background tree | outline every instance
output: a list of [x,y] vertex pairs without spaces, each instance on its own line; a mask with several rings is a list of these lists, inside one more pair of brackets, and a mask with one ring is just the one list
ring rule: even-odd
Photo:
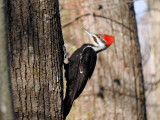
[[35,120],[37,119],[42,120],[57,119],[62,119],[62,110],[63,88],[62,73],[63,51],[63,41],[61,29],[59,9],[59,5],[58,0],[51,1],[41,0],[8,0],[7,7],[8,23],[9,29],[8,34],[10,58],[11,69],[12,89],[13,93],[14,105],[15,106],[14,110],[16,119],[30,119]]
[[82,31],[82,27],[87,29],[93,33],[98,33],[111,34],[115,36],[115,41],[113,45],[107,50],[103,52],[98,55],[98,62],[92,77],[89,81],[82,95],[76,100],[69,116],[68,117],[69,120],[79,119],[110,120],[124,119],[129,120],[133,120],[135,119],[142,120],[146,119],[145,103],[144,90],[144,84],[142,70],[141,60],[140,49],[137,32],[136,24],[135,15],[133,7],[133,0],[115,0],[117,1],[109,0],[70,0],[68,1],[60,1],[60,6],[62,23],[63,27],[63,33],[67,49],[71,55],[72,52],[83,44],[89,42],[89,39],[85,32]]
[[1,5],[0,10],[0,56],[1,54],[0,61],[0,120],[13,120],[14,116],[13,118],[13,108],[11,94],[11,87],[9,73],[9,67],[8,63],[9,63],[8,57],[7,46],[7,38],[6,31],[5,14],[5,9],[4,0],[0,0],[0,7]]
[[143,63],[144,69],[145,86],[146,90],[146,100],[147,112],[147,116],[148,120],[159,120],[160,118],[159,109],[160,111],[160,100],[159,102],[160,96],[160,73],[159,75],[160,67],[160,47],[159,49],[160,43],[160,33],[159,35],[160,27],[160,12],[159,7],[160,1],[156,0],[145,0],[148,6],[144,12],[139,15],[141,21],[140,22],[140,29],[141,27],[140,33],[145,44],[143,42],[143,45],[145,49],[143,50],[144,54],[144,65]]

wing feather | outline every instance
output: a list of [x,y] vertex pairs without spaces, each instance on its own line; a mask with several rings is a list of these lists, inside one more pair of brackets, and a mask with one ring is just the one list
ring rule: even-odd
[[90,47],[86,48],[83,52],[82,56],[83,56],[80,61],[79,66],[78,77],[77,75],[78,79],[77,79],[79,83],[78,84],[78,90],[77,88],[75,99],[81,94],[84,88],[85,87],[88,80],[91,77],[95,67],[97,58],[96,52],[91,48]]
[[96,53],[92,48],[88,47],[84,49],[83,48],[83,52],[82,49],[79,49],[74,52],[70,58],[69,61],[67,73],[67,87],[66,94],[63,105],[64,109],[64,116],[65,118],[68,114],[72,106],[73,102],[82,92],[88,80],[91,76],[94,70],[96,63],[97,57]]

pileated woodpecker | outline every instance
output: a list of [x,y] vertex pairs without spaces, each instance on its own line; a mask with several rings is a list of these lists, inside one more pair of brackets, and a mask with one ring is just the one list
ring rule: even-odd
[[83,29],[89,36],[93,44],[85,44],[83,45],[73,53],[69,59],[69,60],[68,64],[64,64],[64,69],[65,67],[66,72],[65,76],[67,81],[67,86],[65,98],[63,103],[64,113],[64,120],[68,114],[71,108],[74,100],[79,97],[79,96],[82,92],[86,84],[88,79],[90,79],[95,67],[97,58],[97,53],[106,49],[113,43],[114,39],[114,37],[110,35],[100,34],[95,34],[91,33],[85,29],[83,27]]

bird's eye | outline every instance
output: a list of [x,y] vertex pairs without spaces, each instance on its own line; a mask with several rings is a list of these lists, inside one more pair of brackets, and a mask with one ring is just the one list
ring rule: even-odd
[[96,37],[92,36],[95,42],[98,44]]

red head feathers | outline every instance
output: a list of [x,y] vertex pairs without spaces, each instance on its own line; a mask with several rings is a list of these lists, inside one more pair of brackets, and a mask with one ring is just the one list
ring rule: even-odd
[[107,46],[110,46],[114,41],[114,36],[110,35],[103,34],[103,38],[106,42]]

